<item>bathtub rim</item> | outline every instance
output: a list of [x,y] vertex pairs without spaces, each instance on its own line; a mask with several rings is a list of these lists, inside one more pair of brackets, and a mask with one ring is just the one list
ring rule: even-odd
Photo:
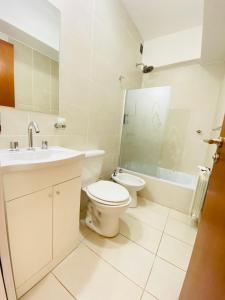
[[[195,191],[197,183],[197,176],[186,173],[187,174],[196,178],[196,180],[195,184],[191,185],[183,184],[168,180],[160,178],[161,177],[151,176],[153,175],[148,175],[138,172],[133,171],[128,169],[126,169],[122,167],[120,167],[123,171],[138,176],[148,177],[149,178],[156,181],[160,181],[166,183],[183,188],[190,190]],[[176,172],[175,170],[174,172]]]

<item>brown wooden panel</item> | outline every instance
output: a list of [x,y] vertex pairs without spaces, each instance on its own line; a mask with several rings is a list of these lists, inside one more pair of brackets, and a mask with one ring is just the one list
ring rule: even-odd
[[[225,300],[225,141],[219,151],[220,155],[220,158],[214,165],[211,176],[203,210],[203,213],[198,232],[192,256],[182,290],[180,296],[180,300]],[[225,118],[221,133],[221,137],[225,137]]]
[[1,40],[0,41],[0,105],[4,106],[15,107],[14,85],[14,49],[13,45],[5,41]]

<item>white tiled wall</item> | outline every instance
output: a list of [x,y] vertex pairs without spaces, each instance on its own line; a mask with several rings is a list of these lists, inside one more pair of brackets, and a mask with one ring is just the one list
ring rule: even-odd
[[[161,164],[166,168],[196,174],[198,165],[205,165],[205,159],[208,146],[202,140],[210,137],[213,124],[213,122],[217,109],[217,103],[221,92],[222,82],[225,70],[225,65],[222,63],[208,65],[204,66],[197,63],[189,63],[176,65],[166,68],[157,69],[152,73],[143,76],[143,87],[167,86],[171,86],[171,94],[170,117],[167,123],[167,134],[164,141],[163,148],[164,150]],[[196,130],[201,130],[202,134],[197,134]]]
[[103,174],[107,174],[117,165],[119,153],[120,135],[124,92],[119,81],[120,74],[124,76],[124,86],[140,87],[141,83],[141,73],[135,67],[136,61],[140,60],[139,53],[140,38],[134,26],[128,17],[122,5],[120,0],[100,0],[76,1],[76,5],[72,0],[66,2],[61,0],[55,0],[62,13],[61,67],[60,106],[60,111],[67,118],[69,138],[61,137],[71,147],[104,148],[107,152],[103,168]]
[[54,127],[55,122],[56,124],[57,116],[55,115],[51,115],[38,113],[19,110],[5,107],[0,107],[1,117],[1,129],[2,129],[0,137],[0,148],[8,148],[10,141],[18,141],[20,147],[27,147],[28,143],[27,132],[28,123],[32,120],[36,120],[40,128],[40,134],[34,135],[34,146],[40,146],[42,140],[48,140],[50,145],[58,145],[58,133]]
[[[213,123],[212,128],[211,135],[210,133],[209,138],[218,138],[220,135],[220,131],[221,131],[220,127],[222,126],[224,120],[225,114],[225,74],[224,76],[220,93],[219,99],[217,105],[216,112]],[[215,153],[216,151],[216,145],[208,145],[207,153],[206,158],[206,162],[207,166],[211,167],[213,166],[213,162],[212,157]]]
[[[107,151],[103,171],[103,175],[110,173],[116,166],[118,161],[123,103],[123,87],[138,88],[141,84],[141,72],[136,70],[135,63],[141,60],[139,53],[140,36],[127,14],[120,0],[76,0],[51,0],[61,11],[61,43],[60,62],[60,86],[59,97],[60,115],[67,119],[67,129],[63,131],[57,131],[53,128],[57,116],[20,111],[12,109],[1,108],[2,131],[0,138],[0,147],[7,147],[10,140],[17,139],[23,147],[27,144],[26,138],[27,124],[29,120],[36,120],[40,126],[41,131],[40,135],[34,137],[36,144],[40,144],[41,139],[47,139],[52,144],[57,144],[78,149],[91,148],[102,148]],[[120,74],[125,77],[123,83],[118,82]]]

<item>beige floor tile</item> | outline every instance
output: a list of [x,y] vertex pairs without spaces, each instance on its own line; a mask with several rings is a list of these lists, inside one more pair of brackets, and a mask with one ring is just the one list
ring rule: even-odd
[[174,219],[183,223],[189,225],[193,227],[195,227],[193,223],[193,221],[190,215],[184,214],[178,211],[171,209],[170,208],[169,215],[169,219]]
[[147,292],[144,292],[143,296],[142,296],[141,300],[156,300],[156,298],[152,296],[152,295]]
[[74,300],[74,299],[68,292],[59,282],[52,274],[50,274],[41,281],[39,283],[20,299],[21,300],[70,300]]
[[191,257],[192,251],[192,246],[189,245],[165,234],[164,234],[160,244],[159,249],[157,255],[178,267],[186,271]]
[[140,198],[139,197],[138,202],[139,207],[143,207],[143,208],[151,210],[156,212],[157,213],[161,214],[165,216],[168,216],[170,209],[155,202],[148,200],[144,198]]
[[82,241],[92,232],[86,225],[84,220],[80,221],[80,229],[79,240]]
[[123,214],[125,215],[121,217],[120,224],[120,233],[127,237],[129,239],[135,242],[146,249],[154,253],[156,253],[159,245],[162,234],[162,232],[130,216],[126,214]]
[[154,255],[148,251],[124,237],[125,236],[119,235],[114,238],[110,238],[106,239],[92,232],[84,241],[84,243],[104,259],[111,264],[117,269],[130,279],[140,286],[144,287],[147,281],[152,265],[154,259]]
[[154,263],[152,271],[147,285],[146,290],[156,297],[161,300],[177,300],[179,297],[180,291],[182,287],[183,281],[185,277],[185,272],[157,257]]
[[156,211],[151,209],[152,208],[147,208],[144,206],[139,206],[136,208],[129,208],[126,213],[131,216],[137,219],[142,222],[146,223],[146,224],[151,226],[158,230],[163,231],[167,220],[167,216],[157,212]]
[[166,225],[165,229],[165,233],[166,233],[178,239],[191,245],[194,245],[195,240],[197,232],[197,228],[191,226],[176,220],[169,218]]
[[123,300],[127,299],[132,300],[139,300],[141,296],[142,290],[134,284],[119,272],[117,271],[84,245],[80,245],[77,249],[54,270],[54,273],[63,284],[78,300]]

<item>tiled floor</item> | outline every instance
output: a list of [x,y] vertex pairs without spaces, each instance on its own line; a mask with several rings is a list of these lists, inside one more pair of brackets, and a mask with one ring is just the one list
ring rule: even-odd
[[190,218],[180,213],[144,199],[139,199],[139,207],[129,209],[121,219],[120,229],[120,233],[117,237],[110,239],[103,238],[91,231],[84,225],[81,224],[81,230],[80,243],[79,247],[58,266],[55,270],[24,296],[21,300],[75,300],[150,300],[157,299],[174,300],[178,299],[190,258],[197,230],[196,228],[192,227]]

